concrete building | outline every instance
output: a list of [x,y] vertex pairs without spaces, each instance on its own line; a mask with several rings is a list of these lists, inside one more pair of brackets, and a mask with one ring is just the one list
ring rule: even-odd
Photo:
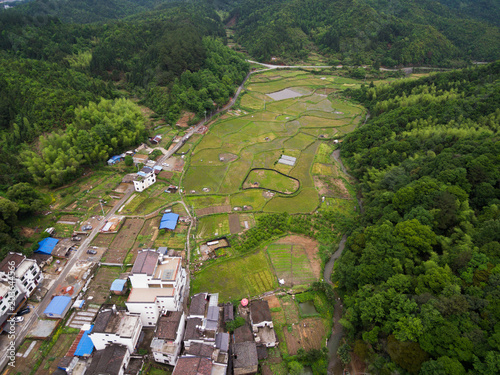
[[35,260],[26,258],[23,254],[10,252],[0,263],[0,281],[9,283],[13,278],[20,292],[25,293],[28,299],[32,295],[36,287],[43,279],[42,271]]
[[107,308],[100,311],[96,318],[93,329],[89,336],[97,350],[104,350],[107,345],[115,344],[122,345],[128,349],[131,353],[135,350],[142,328],[142,323],[139,315],[129,313],[125,311],[118,311],[114,306],[111,308]]
[[218,332],[220,311],[218,305],[218,294],[199,293],[192,297],[186,327],[186,332],[184,338],[184,344],[187,349],[192,343],[205,343],[214,344],[217,332]]
[[11,328],[8,325],[7,320],[19,309],[26,298],[26,293],[21,292],[15,283],[12,286],[6,282],[1,281],[0,284],[0,327],[7,331]]
[[145,167],[140,171],[138,172],[133,182],[135,191],[140,192],[141,192],[156,182],[156,175],[151,167]]
[[153,327],[156,323],[161,313],[168,311],[181,311],[186,281],[186,274],[185,270],[181,265],[181,257],[176,257],[166,256],[153,250],[146,250],[139,253],[129,277],[132,287],[126,305],[129,311],[140,314],[143,325]]
[[174,366],[176,365],[181,348],[182,340],[184,335],[186,318],[184,313],[180,311],[170,311],[160,317],[156,326],[155,333],[151,342],[151,348],[155,361],[169,365]]

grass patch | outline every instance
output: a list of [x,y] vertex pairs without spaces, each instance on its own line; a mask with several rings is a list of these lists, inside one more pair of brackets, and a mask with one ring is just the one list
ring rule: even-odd
[[264,206],[267,203],[268,199],[264,198],[262,190],[256,189],[254,190],[246,190],[242,192],[232,195],[230,201],[232,206],[237,206],[241,207],[245,205],[252,206],[254,210],[261,210]]
[[293,197],[274,197],[266,204],[264,208],[264,212],[287,212],[291,214],[300,213],[309,213],[313,211],[318,207],[319,203],[319,198],[316,189],[312,188],[303,188],[297,195]]
[[190,196],[186,198],[189,204],[195,209],[199,209],[208,207],[215,206],[227,205],[229,200],[227,196],[209,195],[204,196]]
[[208,239],[225,235],[230,234],[229,225],[228,214],[222,214],[218,215],[212,215],[201,217],[199,220],[197,228],[197,238],[202,239]]
[[257,187],[265,189],[269,189],[280,192],[286,194],[290,194],[296,191],[299,187],[299,182],[296,180],[283,175],[273,170],[261,169],[253,169],[248,175],[243,185],[243,188],[248,188]]
[[193,190],[197,193],[202,193],[204,188],[208,188],[212,192],[217,192],[228,167],[227,164],[223,166],[190,166],[186,172],[183,179],[182,183],[188,195]]
[[300,132],[298,134],[288,140],[284,142],[284,145],[287,149],[302,150],[304,149],[316,140],[316,137]]
[[276,287],[276,281],[264,252],[260,251],[251,255],[225,261],[209,267],[197,273],[191,281],[191,295],[206,291],[208,292],[217,290],[219,293],[220,302],[226,302],[231,300],[254,296],[273,289]]

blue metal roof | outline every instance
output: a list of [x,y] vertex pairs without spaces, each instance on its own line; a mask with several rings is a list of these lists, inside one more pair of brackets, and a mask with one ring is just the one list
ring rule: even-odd
[[49,316],[56,315],[62,315],[68,305],[71,301],[71,297],[67,296],[55,296],[45,310],[44,313],[45,314]]
[[39,245],[38,249],[34,252],[39,253],[41,253],[50,255],[55,247],[59,240],[54,238],[48,237],[38,243]]
[[179,216],[178,214],[174,213],[165,213],[162,218],[160,224],[160,229],[169,229],[174,230],[176,227]]
[[90,329],[84,332],[84,333],[79,342],[76,350],[74,354],[76,356],[89,356],[92,352],[94,348],[93,342],[92,341],[88,335],[90,334],[93,328],[93,325],[91,325]]
[[121,292],[126,284],[127,280],[125,279],[117,279],[113,281],[113,282],[110,289],[112,291],[116,291]]

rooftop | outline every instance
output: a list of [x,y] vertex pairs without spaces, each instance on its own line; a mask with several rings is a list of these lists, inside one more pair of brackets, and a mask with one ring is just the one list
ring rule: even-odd
[[18,265],[22,263],[25,258],[25,256],[21,254],[17,253],[10,252],[0,263],[0,272],[9,273],[9,266],[10,262],[14,262],[14,266],[17,270]]
[[215,349],[213,345],[208,344],[204,343],[195,342],[190,345],[188,350],[187,348],[186,350],[186,354],[203,357],[212,358]]
[[124,311],[118,311],[110,309],[106,309],[98,313],[92,333],[108,333],[115,334],[121,337],[132,337],[135,328],[140,320],[140,315],[133,315]]
[[138,253],[138,255],[132,269],[132,274],[146,274],[152,276],[156,268],[158,262],[159,254],[155,251],[143,251]]
[[90,375],[118,374],[121,370],[124,359],[128,349],[124,346],[114,344],[107,346],[104,350],[100,350],[95,352],[90,365],[85,372],[85,374]]
[[216,336],[215,345],[218,350],[219,348],[221,352],[228,352],[229,348],[229,334],[220,332],[221,333],[217,333]]
[[154,337],[165,340],[169,340],[174,341],[177,336],[177,331],[180,323],[183,316],[183,311],[169,311],[166,316],[161,316],[158,321],[157,326]]
[[175,292],[175,288],[132,288],[129,296],[127,302],[155,302],[158,297],[173,297]]
[[267,301],[263,300],[252,300],[250,304],[250,313],[252,324],[256,324],[267,321],[272,322],[271,312]]
[[207,358],[193,357],[181,357],[178,361],[172,374],[173,375],[211,375],[212,369],[212,364],[211,360]]
[[208,293],[200,293],[198,294],[197,294],[192,297],[190,306],[189,311],[189,315],[197,315],[204,316],[205,314],[205,310],[207,303],[207,299]]
[[203,338],[203,335],[201,331],[197,327],[202,325],[202,319],[200,318],[189,318],[191,319],[187,319],[186,328],[184,338],[184,340],[193,340]]
[[174,281],[177,276],[177,272],[180,266],[181,262],[181,258],[163,258],[163,260],[156,268],[154,279],[159,279],[163,281]]
[[247,324],[246,324],[242,326],[235,329],[233,335],[235,344],[236,343],[240,343],[250,341],[254,341],[254,337],[251,329],[249,325]]
[[231,303],[226,303],[228,304],[224,304],[224,322],[226,322],[234,320],[234,315],[233,304]]
[[252,341],[253,342],[248,342],[238,343],[233,346],[234,354],[234,368],[244,368],[258,365],[258,357],[257,352],[256,343]]

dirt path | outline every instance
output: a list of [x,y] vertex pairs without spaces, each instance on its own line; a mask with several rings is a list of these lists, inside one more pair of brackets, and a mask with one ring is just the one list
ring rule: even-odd
[[[343,334],[343,328],[339,321],[342,316],[342,304],[339,298],[337,298],[334,309],[334,323],[331,335],[327,341],[327,346],[329,350],[329,354],[330,360],[328,368],[328,374],[339,375],[343,374],[343,366],[336,353],[338,349],[341,338]],[[347,236],[343,235],[336,252],[331,257],[325,267],[324,274],[324,280],[331,284],[331,276],[335,260],[339,258],[344,249]]]

